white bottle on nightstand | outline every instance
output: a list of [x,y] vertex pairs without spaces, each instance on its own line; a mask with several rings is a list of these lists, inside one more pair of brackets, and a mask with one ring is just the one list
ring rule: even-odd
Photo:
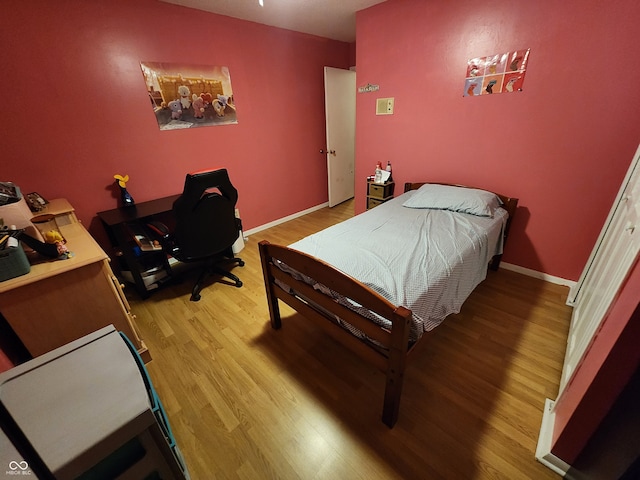
[[382,171],[380,162],[378,162],[376,166],[374,181],[374,183],[382,183]]

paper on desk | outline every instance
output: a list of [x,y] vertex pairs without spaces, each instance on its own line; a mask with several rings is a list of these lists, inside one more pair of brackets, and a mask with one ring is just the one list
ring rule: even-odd
[[391,172],[384,170],[383,170],[379,173],[381,173],[380,181],[375,183],[379,183],[381,184],[386,183],[389,179],[391,175]]

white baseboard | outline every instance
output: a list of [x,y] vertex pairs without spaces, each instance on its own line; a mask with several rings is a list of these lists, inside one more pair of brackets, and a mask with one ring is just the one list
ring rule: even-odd
[[538,461],[556,473],[564,477],[570,468],[570,465],[565,462],[551,453],[551,447],[555,414],[553,411],[554,402],[550,399],[546,399],[538,442],[535,455],[537,461]]
[[566,279],[559,277],[554,276],[541,272],[505,262],[501,262],[499,267],[509,270],[546,281],[552,283],[568,287],[572,290],[575,286],[577,282]]
[[326,207],[329,205],[327,201],[324,203],[299,212],[290,215],[273,221],[268,223],[251,229],[243,232],[245,238],[251,235],[272,227],[286,222],[305,215],[321,209]]

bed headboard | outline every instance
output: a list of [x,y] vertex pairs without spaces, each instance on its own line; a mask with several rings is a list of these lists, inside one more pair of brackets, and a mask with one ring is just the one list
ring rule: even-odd
[[[508,211],[509,216],[505,232],[505,237],[507,236],[511,223],[516,213],[518,202],[518,198],[511,197],[495,192],[491,192],[496,194],[503,202],[502,208]],[[412,183],[408,182],[404,184],[404,192],[415,190],[428,183],[455,186],[465,188],[480,188],[478,187],[473,187],[464,185],[434,182],[416,182]]]

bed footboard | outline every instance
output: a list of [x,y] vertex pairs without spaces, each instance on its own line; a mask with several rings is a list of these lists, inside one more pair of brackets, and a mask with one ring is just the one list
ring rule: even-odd
[[[397,420],[408,351],[408,342],[412,312],[404,307],[396,307],[368,287],[324,262],[301,252],[261,240],[259,248],[272,329],[279,329],[282,325],[278,301],[283,301],[307,319],[314,322],[335,339],[354,352],[386,373],[386,383],[383,406],[382,420],[389,428],[393,427]],[[309,285],[309,278],[391,322],[391,329],[383,328],[351,309],[337,302],[332,296],[327,295]],[[338,318],[361,331],[371,342],[358,339],[337,322]],[[279,267],[280,262],[303,276],[291,274]]]

